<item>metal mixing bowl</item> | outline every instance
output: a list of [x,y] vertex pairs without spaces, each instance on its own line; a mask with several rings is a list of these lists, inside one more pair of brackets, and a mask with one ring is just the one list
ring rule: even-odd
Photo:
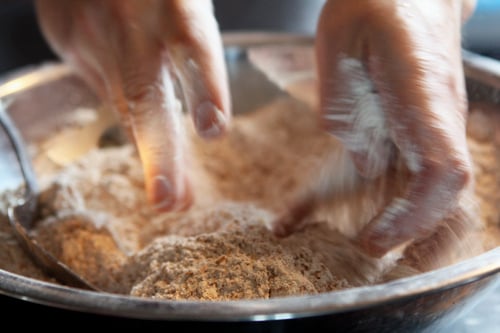
[[[0,291],[4,319],[19,312],[35,311],[49,320],[68,319],[80,328],[99,323],[127,328],[202,329],[237,332],[302,332],[308,329],[349,332],[417,332],[433,330],[445,327],[466,312],[487,293],[498,285],[500,268],[500,247],[476,257],[435,271],[382,284],[314,295],[257,300],[227,301],[213,302],[157,300],[80,290],[24,277],[0,269]],[[0,95],[8,105],[9,113],[21,131],[26,141],[33,141],[57,126],[58,116],[82,106],[95,107],[100,103],[86,86],[66,67],[60,64],[50,64],[40,67],[24,69],[3,79],[0,85]],[[225,35],[228,65],[233,93],[239,97],[234,101],[236,108],[250,107],[260,102],[258,97],[266,98],[272,91],[271,86],[253,85],[245,50],[248,45],[267,43],[312,43],[309,37],[265,34],[251,35]],[[471,100],[486,101],[500,106],[500,63],[469,53],[464,53],[468,89]]]

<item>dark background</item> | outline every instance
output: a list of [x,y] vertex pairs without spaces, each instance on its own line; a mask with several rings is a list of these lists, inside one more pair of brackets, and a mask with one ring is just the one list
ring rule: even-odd
[[[288,31],[298,33],[312,33],[315,25],[315,20],[324,0],[213,0],[216,16],[220,26],[221,30],[239,30],[243,29],[273,31]],[[27,65],[38,64],[45,61],[57,59],[46,43],[39,30],[32,0],[0,0],[0,75],[8,71]]]
[[0,75],[7,71],[27,65],[40,63],[42,61],[48,59],[55,59],[54,55],[46,44],[38,28],[35,13],[32,5],[32,1],[22,0],[5,0],[0,2]]
[[[222,31],[246,30],[285,31],[297,33],[313,34],[318,14],[324,0],[213,0],[215,8],[216,17]],[[38,28],[32,0],[0,0],[0,75],[17,68],[57,59],[46,43]],[[498,58],[500,54],[500,0],[479,0],[479,4],[474,17],[468,23],[464,32],[464,46],[473,51]]]

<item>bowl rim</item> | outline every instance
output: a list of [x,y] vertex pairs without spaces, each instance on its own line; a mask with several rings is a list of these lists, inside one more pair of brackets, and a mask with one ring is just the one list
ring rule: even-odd
[[[479,280],[491,278],[500,283],[500,246],[481,254],[446,267],[384,283],[310,295],[279,297],[268,299],[261,299],[226,301],[179,301],[154,299],[77,289],[20,275],[0,269],[0,294],[31,302],[63,309],[98,314],[141,319],[160,320],[235,321],[264,321],[307,317],[325,314],[333,314],[386,304],[411,297],[420,296],[468,284]],[[0,100],[16,93],[49,81],[58,79],[72,73],[66,65],[57,62],[22,69],[3,80],[0,77]],[[247,32],[223,33],[223,40],[225,47],[245,47],[265,44],[294,43],[312,44],[314,37],[284,33]],[[465,74],[500,89],[500,63],[464,50]]]
[[226,301],[218,301],[162,300],[78,289],[19,275],[0,269],[0,294],[39,304],[46,305],[68,310],[140,319],[159,320],[234,321],[263,321],[289,319],[339,313],[388,304],[400,300],[447,290],[492,277],[492,284],[500,284],[500,246],[482,254],[449,266],[412,276],[399,279],[384,283],[310,295],[278,297],[269,299],[257,299]]

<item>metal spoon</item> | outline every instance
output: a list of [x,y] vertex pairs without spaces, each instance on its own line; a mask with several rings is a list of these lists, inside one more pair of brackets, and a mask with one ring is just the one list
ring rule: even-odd
[[23,186],[14,195],[13,200],[10,200],[7,208],[7,216],[14,232],[25,251],[42,270],[63,284],[73,287],[90,290],[97,290],[99,289],[74,272],[67,266],[42,247],[29,233],[30,230],[33,226],[37,212],[39,190],[34,172],[23,142],[21,136],[2,103],[0,103],[0,124],[1,129],[0,138],[2,149],[8,154],[15,155],[15,159],[17,163],[9,163],[1,168],[12,174],[20,174],[23,179]]

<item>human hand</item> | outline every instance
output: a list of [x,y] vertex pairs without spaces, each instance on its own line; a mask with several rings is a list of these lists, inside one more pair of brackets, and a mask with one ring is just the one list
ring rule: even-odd
[[56,53],[79,73],[105,102],[118,112],[137,147],[143,165],[146,189],[149,202],[159,211],[174,211],[184,209],[190,205],[192,197],[189,181],[186,177],[182,127],[179,104],[175,94],[175,80],[179,79],[181,89],[198,134],[206,139],[223,135],[230,120],[230,100],[220,35],[213,13],[212,3],[208,0],[132,0],[128,1],[114,0],[36,0],[36,6],[40,25],[46,38]]
[[[316,38],[316,56],[318,71],[321,121],[325,128],[343,143],[359,173],[366,179],[375,179],[386,171],[396,150],[410,175],[402,194],[394,197],[360,232],[355,241],[371,256],[382,256],[393,248],[408,241],[428,236],[445,216],[456,207],[461,193],[471,180],[471,163],[466,141],[466,124],[467,102],[461,57],[461,25],[473,11],[475,1],[435,0],[368,1],[329,0],[321,12]],[[306,198],[291,208],[291,215],[276,222],[273,229],[282,237],[295,230],[315,199]]]

